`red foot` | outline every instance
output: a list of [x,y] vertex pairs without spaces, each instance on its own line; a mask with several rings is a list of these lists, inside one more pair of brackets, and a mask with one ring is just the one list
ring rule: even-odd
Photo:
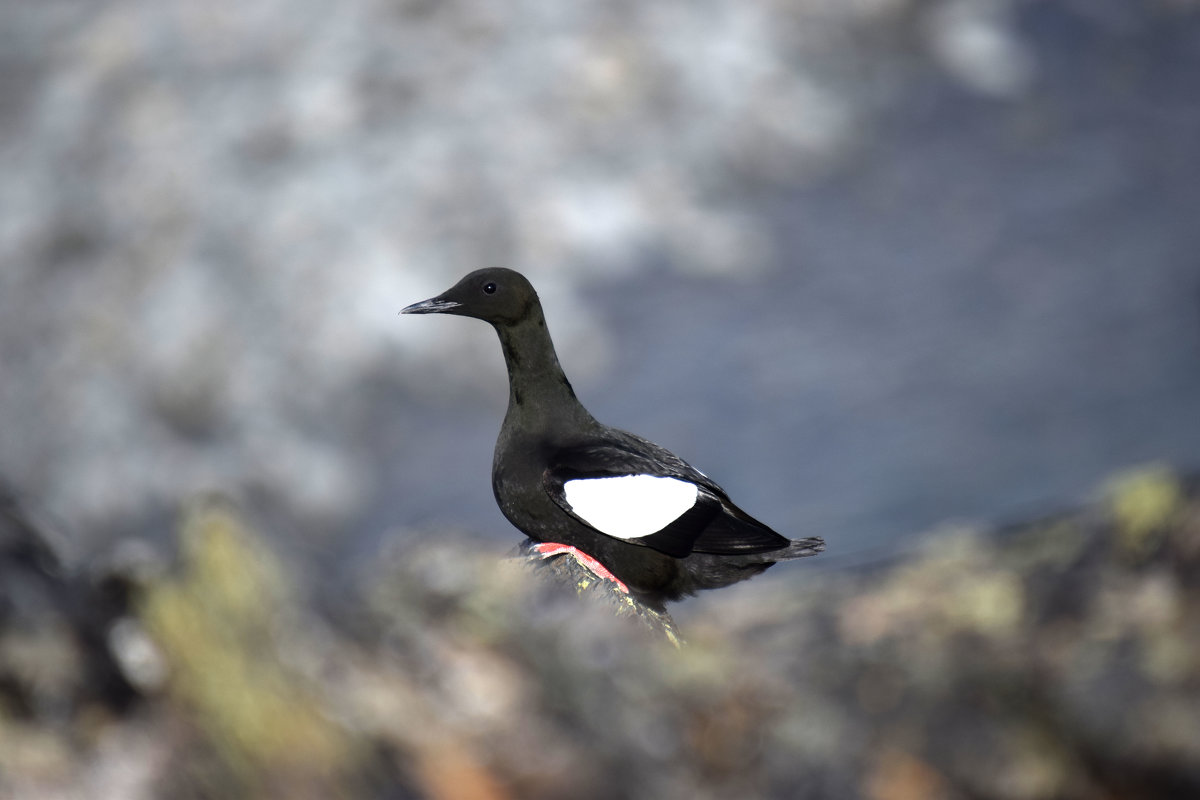
[[596,559],[572,546],[559,543],[539,543],[532,548],[540,554],[543,559],[562,554],[569,554],[582,566],[586,568],[602,579],[612,581],[624,594],[629,594],[629,590],[626,585]]

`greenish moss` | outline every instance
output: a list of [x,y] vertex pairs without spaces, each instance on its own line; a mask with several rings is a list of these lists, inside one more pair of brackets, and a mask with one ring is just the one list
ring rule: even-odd
[[1169,468],[1161,465],[1152,465],[1121,474],[1108,483],[1106,492],[1109,507],[1116,525],[1117,544],[1126,554],[1135,558],[1144,558],[1158,548],[1168,525],[1172,522],[1184,500],[1184,493],[1177,477]]
[[189,708],[217,751],[242,782],[251,786],[263,775],[282,769],[330,775],[346,766],[352,754],[344,732],[321,714],[314,690],[280,662],[276,649],[282,623],[295,604],[281,566],[231,510],[221,504],[205,503],[187,512],[182,531],[182,573],[148,587],[141,606],[141,616],[168,658],[172,673],[168,691]]

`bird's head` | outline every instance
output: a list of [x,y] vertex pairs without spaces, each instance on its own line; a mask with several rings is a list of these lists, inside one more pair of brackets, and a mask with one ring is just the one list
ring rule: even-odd
[[433,298],[403,308],[401,313],[414,314],[446,313],[477,318],[498,326],[515,324],[528,317],[538,304],[537,294],[527,279],[519,273],[510,269],[496,267],[477,270],[469,274],[448,290]]

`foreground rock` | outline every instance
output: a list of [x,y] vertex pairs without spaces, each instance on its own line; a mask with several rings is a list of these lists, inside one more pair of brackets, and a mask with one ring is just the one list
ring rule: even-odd
[[686,647],[670,644],[671,622],[618,613],[601,585],[576,592],[571,581],[531,572],[463,536],[402,536],[367,562],[338,605],[317,616],[287,567],[229,507],[201,503],[184,521],[178,567],[98,580],[49,570],[34,527],[12,505],[3,529],[4,613],[0,648],[0,796],[576,798],[653,797],[1005,798],[1180,797],[1200,794],[1200,491],[1164,470],[1148,470],[1113,482],[1092,507],[1005,531],[948,531],[929,536],[922,550],[886,565],[848,573],[807,569],[701,597],[676,609]]

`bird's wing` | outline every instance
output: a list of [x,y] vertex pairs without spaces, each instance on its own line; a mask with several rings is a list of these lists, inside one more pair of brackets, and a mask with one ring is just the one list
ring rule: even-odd
[[544,487],[554,502],[575,518],[603,534],[655,549],[679,559],[693,552],[720,554],[742,554],[766,552],[789,546],[790,541],[738,509],[715,482],[663,448],[631,434],[618,432],[603,442],[565,448],[556,453],[543,477]]

